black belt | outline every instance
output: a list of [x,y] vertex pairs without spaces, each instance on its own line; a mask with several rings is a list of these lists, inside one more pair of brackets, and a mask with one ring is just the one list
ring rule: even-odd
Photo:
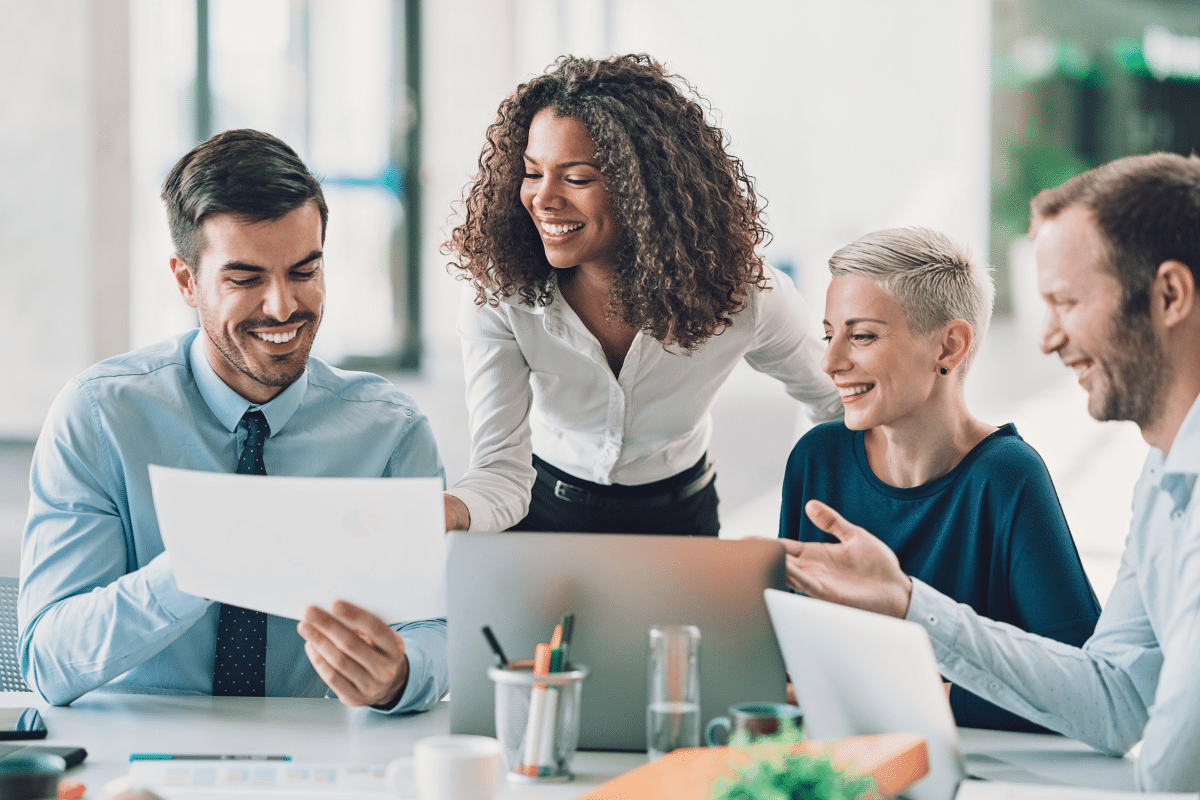
[[569,502],[583,504],[616,500],[632,504],[667,505],[689,499],[708,487],[715,479],[715,463],[709,462],[706,455],[692,467],[664,480],[639,485],[597,484],[580,479],[556,468],[534,455],[533,461],[537,474],[537,480],[551,489],[556,498]]

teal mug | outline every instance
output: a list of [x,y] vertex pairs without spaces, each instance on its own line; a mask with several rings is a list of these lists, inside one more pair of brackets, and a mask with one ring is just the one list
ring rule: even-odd
[[0,762],[0,800],[39,800],[43,798],[57,798],[57,784],[66,767],[65,760],[60,756],[48,754],[30,754],[26,755],[11,755]]
[[[705,731],[705,738],[709,746],[719,746],[727,744],[729,739],[736,733],[745,733],[751,742],[760,737],[774,734],[778,732],[784,720],[790,720],[798,731],[803,723],[803,711],[798,706],[773,702],[747,702],[734,705],[729,708],[729,716],[714,717],[708,724]],[[724,728],[724,741],[718,741],[717,732]]]

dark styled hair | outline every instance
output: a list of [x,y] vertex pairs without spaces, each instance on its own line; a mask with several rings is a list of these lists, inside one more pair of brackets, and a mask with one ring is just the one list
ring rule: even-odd
[[1054,218],[1069,207],[1078,205],[1090,211],[1106,245],[1107,266],[1122,287],[1122,307],[1126,317],[1149,314],[1149,290],[1162,262],[1176,260],[1188,266],[1200,285],[1200,157],[1160,152],[1121,158],[1077,176],[1057,187],[1042,191],[1031,201],[1031,233],[1035,234],[1042,222]]
[[516,294],[526,306],[550,303],[552,270],[533,222],[519,199],[529,130],[533,117],[543,109],[582,122],[596,146],[596,160],[622,233],[607,312],[661,342],[692,350],[733,323],[732,316],[744,307],[750,286],[766,286],[761,257],[755,249],[770,237],[760,219],[762,207],[741,161],[727,151],[727,135],[705,118],[706,103],[692,86],[643,53],[596,60],[564,55],[551,70],[523,84],[500,104],[496,121],[488,127],[476,177],[465,194],[462,221],[442,249],[458,259],[451,265],[475,285],[478,305]]
[[193,271],[197,270],[205,245],[202,226],[206,218],[215,214],[228,214],[252,222],[276,220],[310,201],[315,201],[320,213],[323,242],[328,213],[320,184],[290,146],[272,135],[249,129],[223,131],[197,145],[177,162],[164,180],[161,195],[165,203],[173,242],[177,253]]

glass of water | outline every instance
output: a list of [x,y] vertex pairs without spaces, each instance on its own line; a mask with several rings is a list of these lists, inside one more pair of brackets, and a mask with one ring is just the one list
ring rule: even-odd
[[647,715],[647,742],[649,759],[654,760],[677,748],[700,746],[699,656],[701,635],[699,629],[692,625],[656,625],[649,630],[649,685]]

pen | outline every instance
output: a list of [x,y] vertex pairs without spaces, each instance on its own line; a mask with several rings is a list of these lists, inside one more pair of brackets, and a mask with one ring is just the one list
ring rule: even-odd
[[508,662],[500,645],[489,626],[485,625],[481,630],[488,643],[495,654],[497,659],[497,665],[502,669],[507,668]]
[[[541,753],[541,745],[540,741],[543,727],[547,695],[547,684],[537,682],[532,686],[525,739],[524,759],[519,771],[530,777],[537,777],[539,769],[539,760]],[[535,648],[535,663],[533,673],[534,677],[543,677],[549,673],[551,657],[551,649],[548,644],[540,643]]]
[[[550,774],[554,761],[554,748],[557,731],[557,719],[560,690],[555,686],[547,686],[545,690],[546,695],[538,760],[538,775],[544,777]],[[556,626],[551,645],[551,652],[549,673],[558,673],[562,668],[561,626]]]
[[250,761],[290,761],[292,756],[286,755],[223,754],[170,754],[148,753],[134,753],[129,756],[129,761],[170,760],[216,760],[223,761],[227,760]]
[[563,616],[562,623],[563,632],[561,646],[561,669],[569,669],[569,651],[572,639],[575,616],[572,611]]

